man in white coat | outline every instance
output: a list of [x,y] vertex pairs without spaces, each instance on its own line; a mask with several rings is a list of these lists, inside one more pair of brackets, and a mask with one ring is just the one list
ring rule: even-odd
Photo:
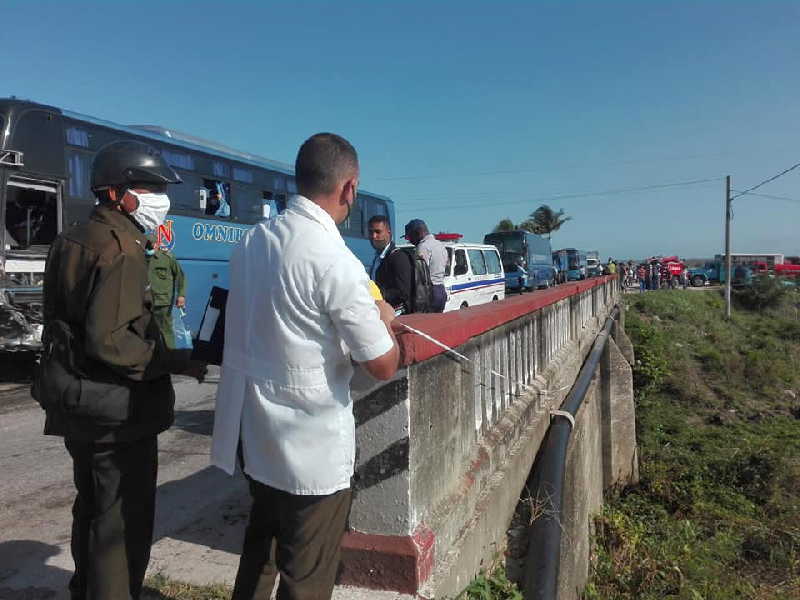
[[226,309],[224,359],[217,397],[211,462],[232,475],[238,458],[250,485],[253,502],[232,599],[267,599],[279,571],[278,600],[319,600],[331,598],[339,557],[339,548],[351,502],[350,480],[354,469],[355,429],[349,386],[355,360],[377,379],[391,379],[398,367],[399,353],[391,326],[395,311],[386,302],[372,300],[364,267],[345,245],[336,225],[346,220],[356,201],[359,172],[357,153],[350,143],[336,134],[323,133],[312,136],[300,148],[294,169],[299,194],[291,198],[285,212],[249,231],[235,251],[230,262],[230,289]]

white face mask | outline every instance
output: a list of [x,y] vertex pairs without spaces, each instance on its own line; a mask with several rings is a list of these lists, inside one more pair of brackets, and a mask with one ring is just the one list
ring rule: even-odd
[[170,201],[168,195],[164,193],[138,193],[132,190],[128,190],[129,193],[138,199],[139,205],[130,215],[137,223],[143,227],[146,232],[155,231],[159,226],[163,224],[170,207]]

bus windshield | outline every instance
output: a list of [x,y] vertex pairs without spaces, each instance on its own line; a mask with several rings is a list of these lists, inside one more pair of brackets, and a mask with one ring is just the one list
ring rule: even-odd
[[524,255],[524,237],[522,232],[497,232],[485,236],[485,243],[491,244],[498,248],[501,253],[507,253],[520,255]]
[[580,257],[577,251],[568,251],[568,269],[572,270],[580,268],[581,264]]

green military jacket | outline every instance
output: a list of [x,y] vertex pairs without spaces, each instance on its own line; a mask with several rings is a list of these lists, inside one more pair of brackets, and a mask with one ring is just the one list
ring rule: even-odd
[[173,305],[178,296],[186,296],[186,282],[184,274],[179,263],[171,253],[163,250],[157,249],[149,259],[149,276],[154,307],[168,307]]
[[157,433],[169,427],[173,421],[174,393],[169,375],[172,365],[159,330],[152,318],[153,298],[148,275],[145,235],[128,216],[109,206],[97,205],[87,222],[60,235],[50,248],[44,282],[44,351],[39,380],[42,398],[36,397],[48,412],[44,433],[97,441],[124,441]]

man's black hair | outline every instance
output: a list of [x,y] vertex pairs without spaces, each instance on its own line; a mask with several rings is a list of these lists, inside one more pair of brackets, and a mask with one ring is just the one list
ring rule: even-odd
[[328,194],[333,192],[338,183],[357,174],[358,166],[358,157],[355,149],[347,140],[333,133],[319,133],[312,136],[305,141],[299,150],[295,165],[295,175],[298,191],[301,195],[310,198],[323,194]]
[[368,226],[379,223],[384,223],[387,229],[391,231],[391,225],[388,217],[384,215],[373,215],[368,221]]

